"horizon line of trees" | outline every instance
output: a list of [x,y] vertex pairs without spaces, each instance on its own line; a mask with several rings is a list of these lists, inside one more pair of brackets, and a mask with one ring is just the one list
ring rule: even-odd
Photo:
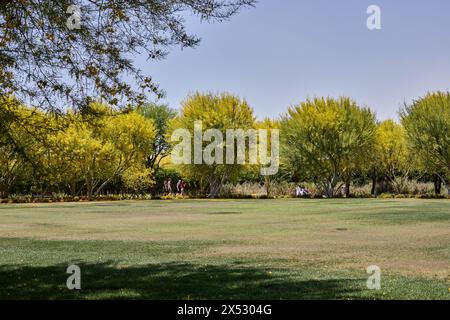
[[[434,183],[436,193],[440,195],[442,184],[450,191],[450,93],[437,91],[429,93],[400,109],[400,123],[390,120],[378,121],[371,109],[359,105],[349,97],[320,97],[309,99],[289,108],[280,118],[257,121],[252,108],[245,100],[229,93],[215,94],[198,92],[187,97],[178,112],[165,105],[147,104],[121,111],[100,102],[91,103],[87,109],[54,113],[22,105],[13,98],[2,99],[0,107],[0,128],[3,133],[0,137],[0,198],[13,194],[39,194],[53,192],[75,196],[84,195],[90,198],[109,193],[159,193],[161,181],[171,175],[175,178],[182,177],[200,194],[217,197],[224,183],[250,180],[264,183],[269,197],[272,184],[277,181],[313,182],[326,197],[335,197],[345,185],[346,196],[350,196],[352,183],[365,179],[372,180],[372,194],[378,190],[402,193],[409,178],[418,177]],[[195,120],[202,120],[204,130],[214,128],[223,132],[227,129],[280,129],[280,172],[274,176],[259,176],[259,166],[246,164],[226,165],[222,164],[170,165],[170,135],[176,128],[192,128]]]

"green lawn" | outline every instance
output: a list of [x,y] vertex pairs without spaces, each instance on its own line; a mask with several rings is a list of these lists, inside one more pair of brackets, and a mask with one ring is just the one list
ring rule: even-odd
[[[64,298],[97,299],[102,298],[187,299],[417,299],[450,299],[450,200],[372,200],[308,200],[286,199],[282,200],[202,200],[6,205],[0,205],[0,298],[22,298],[53,299]],[[71,291],[66,288],[66,267],[71,264],[79,264],[82,274],[81,291]],[[381,290],[367,290],[366,285],[366,267],[373,264],[378,265],[382,272]]]

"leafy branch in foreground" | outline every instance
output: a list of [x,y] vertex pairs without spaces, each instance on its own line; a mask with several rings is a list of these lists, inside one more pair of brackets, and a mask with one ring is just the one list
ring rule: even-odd
[[[129,104],[142,104],[146,99],[146,94],[155,94],[160,98],[164,93],[150,76],[144,75],[132,61],[132,57],[145,52],[148,60],[159,60],[166,56],[170,47],[177,45],[186,48],[198,46],[200,39],[186,31],[184,16],[192,14],[206,21],[223,21],[235,15],[242,7],[254,5],[255,0],[64,0],[57,1],[44,0],[16,0],[0,2],[0,96],[5,97],[14,95],[24,103],[39,106],[48,110],[61,110],[61,106],[67,104],[82,110],[88,106],[92,100],[100,100],[114,106],[125,106]],[[73,17],[68,9],[71,5],[79,9],[80,28],[68,28],[68,22]]]

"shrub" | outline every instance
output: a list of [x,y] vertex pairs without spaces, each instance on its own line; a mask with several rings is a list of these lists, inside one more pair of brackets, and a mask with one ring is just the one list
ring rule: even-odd
[[367,184],[366,185],[360,186],[352,186],[351,189],[351,195],[358,198],[369,198],[373,197],[371,193],[371,185]]

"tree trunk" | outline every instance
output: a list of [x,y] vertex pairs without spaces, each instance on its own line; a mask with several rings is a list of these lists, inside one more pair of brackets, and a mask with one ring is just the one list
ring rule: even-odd
[[86,185],[87,187],[87,194],[89,201],[91,201],[93,196],[94,188],[94,184],[91,178],[88,178]]
[[8,194],[7,187],[6,187],[2,185],[0,185],[0,199],[3,198],[7,198],[8,196]]
[[446,178],[438,174],[437,175],[441,180],[441,181],[444,185],[447,190],[448,194],[448,197],[450,197],[450,184]]
[[110,178],[108,179],[101,184],[100,187],[98,187],[94,194],[96,196],[98,196],[103,189],[112,179],[113,178]]
[[349,180],[345,182],[345,197],[348,198],[350,197],[350,187],[351,183]]
[[220,192],[223,185],[227,180],[230,174],[230,169],[226,169],[225,171],[220,178],[216,176],[218,175],[217,174],[212,177],[209,178],[210,192],[210,193],[209,197],[213,198],[217,198],[218,197]]
[[371,193],[372,195],[376,196],[376,192],[377,178],[376,171],[374,168],[372,176],[372,184]]
[[335,184],[334,186],[333,182],[327,182],[325,186],[325,194],[327,198],[333,198],[334,196],[335,188]]
[[215,180],[210,182],[210,190],[209,197],[212,198],[216,198],[220,195],[219,194],[221,188],[221,184],[217,181]]
[[76,182],[74,181],[73,180],[70,184],[70,188],[71,196],[75,197],[76,195]]
[[270,198],[271,184],[270,177],[266,176],[264,178],[265,182],[265,186],[266,190],[267,198]]
[[93,200],[92,199],[93,193],[93,189],[90,187],[88,187],[87,196],[89,201]]
[[440,195],[441,193],[441,188],[442,184],[441,180],[439,176],[435,175],[434,178],[434,189],[435,195]]
[[381,192],[383,193],[387,193],[389,190],[389,180],[387,176],[384,176],[384,177],[381,184]]

